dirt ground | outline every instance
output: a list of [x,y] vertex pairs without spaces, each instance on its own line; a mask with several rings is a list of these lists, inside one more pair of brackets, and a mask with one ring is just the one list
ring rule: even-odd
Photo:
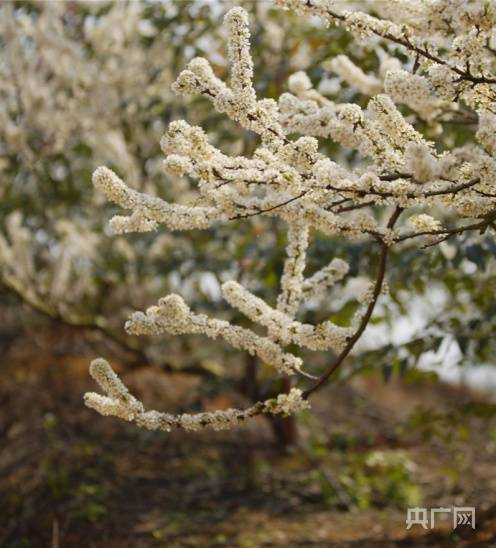
[[[154,433],[141,431],[116,419],[104,418],[83,407],[82,394],[96,389],[88,375],[88,355],[58,348],[59,332],[25,334],[3,345],[0,375],[0,545],[11,547],[165,547],[378,546],[488,546],[496,544],[496,406],[470,391],[433,382],[422,375],[386,382],[377,375],[355,377],[347,383],[330,386],[313,401],[313,413],[303,418],[299,429],[301,448],[283,451],[275,446],[267,420],[260,418],[233,432],[212,434]],[[170,411],[199,403],[208,408],[238,404],[240,397],[225,391],[202,393],[200,379],[192,375],[172,374],[149,368],[121,370],[128,385],[151,407]],[[454,531],[449,521],[439,521],[434,529],[426,531],[417,525],[406,531],[405,522],[408,499],[426,507],[476,506],[476,530],[460,526]]]

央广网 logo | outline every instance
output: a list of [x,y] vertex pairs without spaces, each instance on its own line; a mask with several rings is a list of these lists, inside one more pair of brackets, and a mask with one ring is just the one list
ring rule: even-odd
[[475,507],[455,507],[439,507],[430,509],[418,507],[407,509],[406,528],[408,530],[414,525],[419,525],[425,529],[434,529],[436,522],[436,516],[439,514],[452,514],[452,518],[453,530],[460,526],[470,525],[475,530]]

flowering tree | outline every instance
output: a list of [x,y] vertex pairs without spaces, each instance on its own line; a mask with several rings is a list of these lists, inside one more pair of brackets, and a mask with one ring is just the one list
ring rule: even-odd
[[[0,160],[2,208],[0,215],[0,279],[3,286],[43,314],[68,324],[100,331],[131,350],[129,342],[119,336],[105,307],[123,303],[124,287],[136,286],[137,270],[123,267],[126,256],[138,261],[144,253],[122,242],[106,247],[99,219],[92,218],[91,212],[102,200],[86,191],[88,175],[103,159],[123,166],[134,185],[144,171],[148,176],[147,192],[155,191],[153,156],[157,154],[153,136],[164,131],[157,108],[150,120],[150,105],[170,103],[171,71],[166,69],[174,63],[174,49],[157,30],[153,17],[138,3],[103,4],[47,2],[36,5],[29,3],[7,3],[0,7],[0,42],[3,48],[0,63]],[[120,289],[109,294],[107,288],[118,278]],[[147,260],[152,263],[156,248],[147,253]],[[151,289],[148,281],[141,275],[141,283]],[[139,157],[147,154],[147,166]],[[132,294],[140,300],[137,290]]]
[[[96,359],[89,370],[106,394],[86,393],[85,404],[103,414],[116,416],[153,430],[227,428],[259,413],[290,415],[308,407],[308,398],[323,386],[346,359],[370,323],[381,293],[387,292],[386,276],[389,254],[419,240],[424,248],[439,245],[455,235],[494,228],[496,194],[494,187],[496,142],[495,7],[488,2],[373,2],[376,17],[362,11],[347,11],[331,0],[280,0],[279,5],[321,17],[325,22],[344,26],[354,38],[373,50],[379,62],[378,75],[367,74],[343,54],[325,62],[342,81],[371,97],[363,108],[357,103],[336,103],[314,88],[308,75],[299,71],[289,79],[289,91],[277,100],[258,98],[253,83],[253,61],[250,53],[248,16],[242,8],[232,8],[225,17],[231,73],[230,85],[218,78],[207,60],[195,57],[172,86],[178,95],[200,95],[210,100],[215,109],[259,137],[259,144],[251,157],[229,156],[211,144],[203,130],[184,121],[173,121],[161,142],[166,172],[175,177],[188,176],[198,182],[198,196],[193,205],[169,203],[131,188],[107,167],[98,167],[93,176],[94,185],[116,204],[132,212],[129,216],[116,216],[110,221],[114,233],[154,231],[162,224],[172,231],[210,228],[216,224],[262,216],[276,218],[287,229],[286,258],[276,301],[271,305],[232,278],[222,285],[222,294],[227,303],[266,330],[264,334],[192,311],[181,296],[172,293],[144,312],[134,312],[126,324],[128,334],[202,334],[249,353],[275,368],[276,373],[309,383],[305,390],[290,386],[274,398],[258,401],[251,408],[180,415],[145,410],[142,403],[132,396],[105,360]],[[366,241],[377,248],[377,266],[366,289],[355,296],[360,305],[346,327],[328,319],[317,324],[300,322],[299,313],[311,299],[328,299],[333,286],[348,275],[348,264],[341,259],[327,257],[311,276],[305,272],[312,239],[318,234],[349,240]],[[460,118],[477,124],[476,139],[459,146],[443,142],[442,150],[427,135],[442,135],[444,125]],[[298,349],[333,352],[333,362],[317,377],[298,354]],[[352,165],[345,153],[335,154],[339,164],[321,152],[318,139],[329,139],[360,157]]]

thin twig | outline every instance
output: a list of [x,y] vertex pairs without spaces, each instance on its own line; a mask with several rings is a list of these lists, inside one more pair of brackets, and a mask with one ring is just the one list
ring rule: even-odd
[[395,243],[397,243],[410,239],[422,236],[445,236],[441,241],[443,241],[454,235],[473,230],[479,230],[483,231],[493,224],[496,219],[496,210],[487,215],[482,221],[468,225],[458,227],[428,231],[415,232],[403,235],[395,239]]

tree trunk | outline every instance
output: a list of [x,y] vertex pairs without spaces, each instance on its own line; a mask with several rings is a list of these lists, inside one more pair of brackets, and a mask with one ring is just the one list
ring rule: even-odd
[[[274,435],[279,446],[283,449],[295,444],[298,437],[297,422],[294,416],[284,417],[280,415],[270,415],[269,417]],[[281,379],[280,388],[280,392],[288,393],[291,388],[291,381],[289,378]]]
[[[297,422],[293,416],[287,417],[283,417],[279,415],[264,415],[270,423],[276,443],[281,449],[285,449],[290,446],[295,444],[297,440]],[[244,375],[242,379],[240,388],[242,393],[254,402],[273,397],[269,394],[263,395],[261,389],[257,376],[258,366],[258,362],[257,358],[248,354],[246,357]],[[290,379],[282,379],[278,385],[278,393],[283,392],[288,393],[291,387],[291,383]]]
[[258,401],[260,398],[260,389],[257,377],[258,364],[257,357],[247,354],[246,357],[244,370],[244,374],[243,378],[241,382],[241,392],[246,396],[253,401]]

